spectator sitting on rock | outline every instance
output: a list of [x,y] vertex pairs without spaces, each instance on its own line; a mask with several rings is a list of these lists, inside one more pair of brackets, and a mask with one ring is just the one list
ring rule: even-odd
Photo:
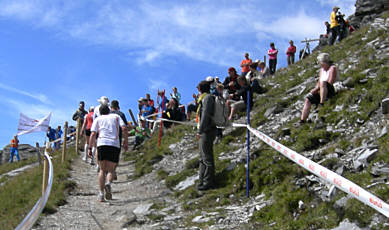
[[337,68],[330,59],[330,55],[326,53],[322,53],[318,55],[317,59],[321,66],[319,74],[319,78],[317,83],[314,89],[312,89],[305,100],[305,103],[302,112],[301,118],[299,123],[301,124],[305,122],[309,114],[311,104],[319,105],[317,106],[322,107],[324,103],[328,98],[332,98],[335,94],[335,90],[333,85],[339,77]]
[[[238,90],[240,89],[240,85],[238,84],[237,80],[239,76],[236,71],[234,67],[230,67],[228,70],[228,72],[229,76],[225,78],[224,83],[223,81],[224,89],[227,89],[229,94],[233,94]],[[235,100],[239,100],[239,98],[235,98],[237,97],[231,99]]]
[[[166,111],[162,114],[162,118],[175,121],[181,121],[183,116],[182,115],[181,111],[178,106],[178,103],[176,99],[172,98],[173,99],[170,99],[169,103],[168,103]],[[167,121],[163,122],[165,128],[170,128],[172,124],[172,122],[165,122]]]
[[196,112],[198,105],[197,98],[198,100],[198,95],[197,95],[193,93],[192,96],[194,100],[195,101],[190,102],[187,106],[187,120],[190,120],[191,118],[191,116],[192,112]]
[[249,53],[245,53],[244,57],[246,58],[243,60],[242,61],[240,65],[240,66],[242,69],[241,76],[245,76],[249,71],[249,66],[252,62],[252,61],[249,57]]
[[138,126],[133,128],[129,133],[129,135],[135,135],[135,138],[134,145],[132,149],[133,150],[135,150],[137,146],[138,146],[147,138],[151,137],[151,135],[150,128],[149,130],[146,126],[146,122],[144,118],[141,118],[140,121],[140,127]]
[[234,115],[236,111],[238,111],[242,110],[246,108],[248,102],[247,97],[248,91],[250,99],[249,104],[251,110],[253,103],[253,96],[252,91],[245,78],[245,77],[240,76],[238,79],[238,84],[240,85],[240,89],[236,92],[234,94],[230,94],[230,98],[234,98],[238,97],[239,98],[243,97],[243,100],[237,100],[239,101],[231,100],[227,100],[227,104],[229,107],[231,111],[230,112],[229,120],[232,120]]
[[248,84],[251,88],[253,92],[260,94],[263,93],[263,90],[261,86],[259,81],[261,77],[260,78],[260,73],[257,69],[257,62],[253,62],[255,63],[250,64],[250,72],[246,75],[246,79]]
[[263,79],[264,78],[268,77],[270,75],[270,71],[268,67],[267,68],[265,62],[261,62],[260,61],[259,66],[261,70],[259,72],[259,77]]

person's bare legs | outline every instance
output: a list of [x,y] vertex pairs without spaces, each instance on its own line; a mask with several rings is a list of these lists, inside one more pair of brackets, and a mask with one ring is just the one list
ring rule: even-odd
[[99,174],[98,176],[99,186],[99,190],[102,194],[103,193],[105,184],[105,178],[106,180],[105,173],[102,169],[101,171],[101,166],[100,168]]
[[309,114],[311,105],[310,101],[307,99],[306,98],[305,102],[302,112],[301,117],[301,121],[305,121],[307,118]]
[[235,109],[231,107],[231,110],[230,115],[228,119],[231,120],[232,120],[233,116],[235,113]]
[[327,83],[325,82],[320,82],[320,104],[323,104],[327,97],[328,90],[327,87]]

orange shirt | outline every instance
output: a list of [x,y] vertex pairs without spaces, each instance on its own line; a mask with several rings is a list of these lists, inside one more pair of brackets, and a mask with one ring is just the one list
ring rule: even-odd
[[250,71],[249,66],[252,62],[252,60],[250,59],[246,60],[248,59],[244,59],[243,61],[242,59],[241,65],[244,64],[248,64],[247,66],[243,66],[242,68],[242,72],[248,72]]
[[15,139],[12,139],[11,142],[11,147],[16,148],[18,147],[18,142],[20,142],[15,140]]

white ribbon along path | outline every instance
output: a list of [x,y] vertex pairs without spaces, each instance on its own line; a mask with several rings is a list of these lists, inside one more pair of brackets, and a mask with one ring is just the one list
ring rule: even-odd
[[46,189],[44,193],[39,199],[31,210],[23,220],[15,229],[16,230],[24,230],[31,229],[32,227],[39,217],[47,202],[50,195],[51,190],[53,181],[53,165],[49,155],[45,150],[44,157],[47,159],[49,168],[49,174]]
[[[363,203],[373,208],[384,215],[389,218],[389,205],[376,196],[367,191],[354,183],[332,171],[311,160],[292,150],[276,141],[265,134],[255,129],[248,125],[244,124],[240,124],[232,123],[232,127],[245,127],[252,133],[264,142],[274,149],[300,166],[322,179],[335,186],[341,190],[351,195]],[[192,126],[196,123],[188,122],[181,122],[158,118],[157,121],[160,120]]]
[[274,149],[300,166],[304,168],[313,174],[333,185],[345,192],[351,195],[363,203],[373,208],[387,217],[389,217],[389,205],[374,195],[370,193],[354,183],[322,166],[313,161],[290,149],[281,144],[263,133],[245,124],[233,124],[234,127],[246,127],[252,133]]

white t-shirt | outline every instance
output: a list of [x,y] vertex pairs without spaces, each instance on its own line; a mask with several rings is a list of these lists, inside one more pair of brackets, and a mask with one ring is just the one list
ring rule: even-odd
[[126,126],[125,125],[122,119],[116,114],[111,113],[106,115],[101,115],[95,119],[94,120],[92,124],[91,131],[93,132],[97,132],[98,134],[97,143],[97,147],[105,145],[110,146],[116,146],[114,147],[120,148],[119,134],[119,130],[122,126]]

